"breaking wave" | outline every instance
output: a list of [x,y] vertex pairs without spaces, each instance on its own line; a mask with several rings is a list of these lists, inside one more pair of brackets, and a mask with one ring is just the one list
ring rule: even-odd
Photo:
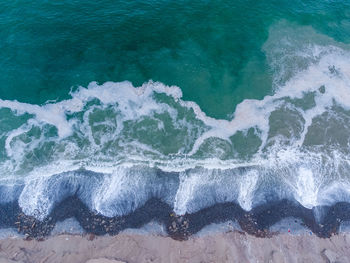
[[350,52],[347,47],[315,32],[312,28],[292,26],[282,22],[271,28],[270,35],[263,48],[274,75],[273,92],[260,100],[247,99],[238,104],[230,119],[217,119],[207,116],[196,103],[183,100],[181,88],[150,81],[137,88],[129,82],[107,82],[101,85],[95,82],[71,92],[71,98],[63,101],[35,105],[9,100],[0,100],[0,194],[3,204],[17,199],[24,213],[43,219],[50,213],[54,205],[68,196],[77,195],[90,208],[106,216],[124,215],[140,207],[151,198],[156,197],[166,202],[179,214],[192,213],[216,203],[235,202],[247,211],[259,204],[273,200],[288,199],[294,200],[308,208],[350,200],[349,153],[350,145]]

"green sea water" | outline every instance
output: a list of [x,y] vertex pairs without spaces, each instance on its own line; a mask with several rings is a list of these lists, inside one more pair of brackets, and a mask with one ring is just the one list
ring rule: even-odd
[[130,80],[136,87],[150,79],[181,87],[185,100],[195,101],[208,115],[218,118],[227,118],[234,110],[237,104],[247,98],[259,99],[272,92],[272,73],[262,47],[268,38],[271,25],[285,19],[296,26],[304,25],[311,26],[318,32],[341,42],[350,43],[350,1],[325,1],[307,0],[299,1],[275,0],[253,1],[244,0],[234,1],[219,0],[213,1],[112,1],[108,0],[96,1],[27,1],[3,1],[0,6],[0,98],[32,103],[41,104],[49,100],[61,100],[67,98],[72,87],[85,86],[92,81],[102,82]]
[[43,220],[55,205],[69,195],[77,195],[91,210],[110,216],[126,214],[144,204],[150,198],[158,198],[169,204],[177,214],[191,213],[216,203],[235,202],[247,211],[261,203],[284,199],[294,200],[308,208],[350,200],[350,1],[303,0],[168,1],[80,1],[15,0],[0,2],[0,203],[17,200],[25,213]]

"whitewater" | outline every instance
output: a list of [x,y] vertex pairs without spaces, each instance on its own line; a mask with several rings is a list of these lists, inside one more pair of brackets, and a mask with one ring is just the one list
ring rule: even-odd
[[5,203],[17,200],[24,213],[43,221],[50,213],[56,204],[70,196],[76,195],[92,210],[109,217],[126,215],[145,204],[150,198],[157,198],[165,202],[179,215],[195,212],[218,203],[234,202],[247,211],[257,206],[272,201],[286,199],[295,201],[308,208],[350,201],[350,52],[348,47],[316,32],[310,27],[297,27],[281,22],[271,28],[269,38],[263,47],[274,76],[272,93],[261,100],[244,99],[227,119],[216,119],[207,115],[195,102],[185,101],[180,87],[167,85],[151,80],[136,88],[129,81],[100,83],[95,82],[71,91],[69,100],[49,101],[42,105],[24,103],[13,100],[0,100],[0,171],[0,202]]

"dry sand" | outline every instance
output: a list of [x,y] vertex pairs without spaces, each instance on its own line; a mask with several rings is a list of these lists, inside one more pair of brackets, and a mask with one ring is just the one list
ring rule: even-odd
[[17,238],[8,238],[0,241],[0,263],[6,262],[33,262],[37,263],[52,262],[66,262],[73,263],[86,262],[90,263],[147,262],[164,262],[168,263],[179,262],[284,262],[350,262],[350,234],[339,234],[328,239],[324,239],[304,234],[300,235],[281,234],[268,238],[258,238],[237,232],[230,232],[197,237],[193,237],[186,241],[177,241],[167,237],[135,234],[120,234],[116,236],[110,236],[96,237],[92,235],[79,236],[75,235],[61,235],[49,238],[43,241],[28,241]]

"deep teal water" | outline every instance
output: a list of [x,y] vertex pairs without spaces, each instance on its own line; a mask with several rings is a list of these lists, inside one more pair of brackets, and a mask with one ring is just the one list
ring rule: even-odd
[[260,99],[271,92],[272,73],[262,47],[268,38],[270,27],[281,20],[285,20],[298,26],[305,25],[312,26],[317,32],[331,37],[340,42],[350,43],[350,1],[299,1],[275,0],[253,1],[244,0],[234,1],[221,0],[213,1],[90,1],[24,1],[19,1],[3,1],[0,6],[0,98],[40,104],[53,99],[61,100],[68,97],[69,89],[80,85],[85,86],[92,81],[102,82],[130,80],[136,87],[149,80],[160,81],[168,85],[176,85],[182,88],[185,100],[193,100],[210,116],[224,118],[233,112],[236,105],[248,97]]

